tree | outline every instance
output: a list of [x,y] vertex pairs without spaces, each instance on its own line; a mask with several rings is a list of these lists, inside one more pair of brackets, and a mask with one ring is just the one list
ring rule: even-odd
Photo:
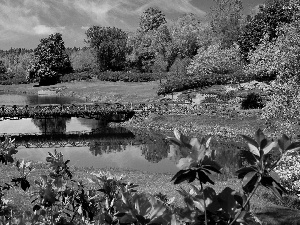
[[0,75],[2,73],[6,73],[7,70],[5,66],[3,61],[1,59],[0,61]]
[[203,30],[203,25],[200,19],[194,14],[190,13],[182,16],[177,19],[170,28],[170,32],[171,40],[169,43],[167,54],[166,56],[168,64],[168,70],[170,70],[173,64],[176,60],[179,61],[183,60],[184,61],[188,61],[197,54],[197,49],[198,51],[199,45],[198,38]]
[[238,43],[240,47],[241,54],[243,55],[243,59],[248,63],[248,55],[251,50],[255,50],[258,45],[259,45],[266,35],[268,39],[265,41],[273,41],[278,37],[277,33],[277,29],[281,24],[286,23],[291,23],[297,9],[286,0],[270,0],[266,2],[265,6],[260,6],[259,11],[255,16],[249,19],[248,23],[243,27],[241,32],[238,38]]
[[60,74],[64,74],[67,73],[72,72],[71,64],[68,56],[65,52],[64,42],[60,33],[52,34],[47,38],[41,39],[40,43],[34,51],[34,62],[31,66],[27,79],[30,80],[38,80],[40,85],[48,85],[56,83],[58,81]]
[[91,26],[86,32],[87,39],[85,40],[96,53],[97,63],[101,71],[105,71],[109,70],[116,71],[123,70],[125,66],[127,49],[127,37],[128,37],[126,33],[120,29],[113,27],[109,27]]
[[[168,46],[171,39],[167,26],[163,25],[158,28],[154,30],[150,30],[146,32],[137,31],[134,37],[132,37],[130,43],[129,43],[131,51],[128,57],[129,62],[130,61],[131,66],[137,69],[142,72],[152,72],[153,66],[156,62],[160,61],[161,65],[166,63],[167,51]],[[155,59],[158,57],[160,59]]]
[[243,8],[241,0],[214,0],[216,4],[211,10],[210,15],[211,19],[210,26],[211,24],[212,33],[220,42],[222,48],[230,48],[233,43],[237,41],[240,30],[240,24],[242,16],[241,12],[242,12]]
[[140,27],[141,32],[146,32],[157,29],[157,28],[166,23],[165,15],[157,8],[150,7],[144,11],[140,18],[139,29]]

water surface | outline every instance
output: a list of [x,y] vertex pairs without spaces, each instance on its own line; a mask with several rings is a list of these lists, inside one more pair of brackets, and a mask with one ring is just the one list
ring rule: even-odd
[[[16,157],[20,159],[39,161],[45,162],[48,152],[53,152],[56,150],[63,153],[65,160],[69,159],[71,164],[80,167],[109,168],[132,169],[160,173],[174,173],[178,171],[176,164],[183,156],[178,147],[171,145],[165,141],[165,135],[158,132],[137,129],[133,130],[117,127],[106,127],[99,121],[93,119],[75,118],[62,118],[61,117],[48,119],[31,119],[9,120],[0,121],[0,135],[18,135],[15,141],[18,152]],[[12,95],[0,95],[0,104],[18,105],[33,104],[62,104],[82,102],[82,100],[72,98],[55,96],[47,97]],[[235,143],[230,143],[226,145],[212,141],[213,148],[217,149],[217,161],[226,168],[226,173],[232,173],[238,167],[237,152],[231,149],[236,149]]]

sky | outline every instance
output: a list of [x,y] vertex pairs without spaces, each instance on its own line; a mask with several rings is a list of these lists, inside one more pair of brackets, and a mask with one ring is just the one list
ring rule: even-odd
[[[61,33],[66,47],[82,47],[86,45],[84,42],[86,29],[94,25],[116,27],[126,31],[135,31],[138,26],[141,14],[149,7],[158,7],[166,16],[167,21],[172,21],[186,13],[193,13],[197,15],[201,18],[204,18],[214,4],[212,0],[0,0],[0,49],[5,50],[12,48],[36,48],[42,38],[48,37],[48,35],[57,32]],[[244,13],[248,14],[255,10],[259,4],[263,4],[264,0],[243,0]]]

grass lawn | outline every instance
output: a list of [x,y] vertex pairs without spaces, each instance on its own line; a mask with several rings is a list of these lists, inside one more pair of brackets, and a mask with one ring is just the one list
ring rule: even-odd
[[[36,87],[32,84],[11,85],[7,86],[0,85],[0,91],[7,93],[13,93],[36,94],[39,90],[46,89],[57,89],[61,95],[78,97],[85,100],[95,102],[100,101],[105,102],[109,101],[114,102],[147,102],[161,98],[155,94],[160,82],[138,83],[110,82],[104,82],[93,80],[58,84],[46,87]],[[217,115],[213,116],[207,115],[152,115],[141,122],[136,121],[125,123],[124,126],[138,126],[162,130],[169,132],[176,127],[187,133],[199,136],[210,134],[216,135],[216,138],[230,136],[235,137],[239,134],[253,135],[257,128],[263,128],[262,122],[256,116],[250,117],[221,118]],[[299,224],[300,218],[300,211],[274,204],[271,195],[263,189],[259,189],[252,199],[252,209],[265,224],[273,224],[277,225],[282,224]],[[170,197],[176,196],[176,204],[181,205],[182,201],[176,190],[178,188],[170,182],[172,174],[157,174],[140,171],[124,171],[113,169],[109,169],[115,174],[125,174],[128,181],[139,185],[138,190],[153,194],[159,192],[166,194]],[[18,204],[19,209],[27,209],[30,202],[30,193],[17,190],[9,193],[9,198]],[[235,178],[224,181],[217,182],[215,188],[217,192],[228,186],[238,191],[241,186],[241,182]],[[73,168],[76,176],[75,179],[81,179],[88,184],[87,178],[94,169],[87,168]],[[4,182],[14,175],[14,169],[8,169],[4,166],[0,166],[0,179]],[[39,166],[32,174],[30,180],[38,179],[41,174],[47,173],[45,166]],[[217,92],[222,90],[219,86]],[[211,91],[216,91],[212,87]]]

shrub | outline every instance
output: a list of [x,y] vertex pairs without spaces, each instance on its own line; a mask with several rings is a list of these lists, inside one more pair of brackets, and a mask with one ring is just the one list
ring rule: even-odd
[[[81,181],[75,181],[73,173],[68,165],[70,160],[64,160],[63,155],[55,150],[46,157],[46,161],[49,165],[49,173],[40,175],[40,180],[35,180],[35,189],[33,193],[32,208],[33,212],[27,211],[18,215],[18,219],[24,224],[30,221],[35,224],[106,224],[228,224],[256,224],[262,224],[255,215],[251,212],[250,201],[259,186],[267,187],[279,200],[286,191],[280,182],[280,178],[274,170],[286,152],[299,149],[300,142],[291,143],[291,139],[284,135],[276,141],[268,141],[260,129],[255,133],[254,138],[242,135],[248,144],[249,149],[241,149],[241,156],[246,163],[243,167],[236,171],[238,178],[242,180],[243,194],[226,186],[219,194],[210,186],[214,184],[212,173],[221,173],[221,168],[215,160],[215,152],[210,147],[211,137],[200,139],[187,137],[175,129],[174,131],[175,137],[167,137],[167,140],[179,146],[182,156],[177,165],[180,170],[173,177],[174,184],[180,184],[186,181],[191,184],[188,192],[183,188],[177,190],[183,198],[185,207],[172,207],[173,198],[168,200],[165,195],[158,193],[156,197],[146,193],[138,193],[134,184],[122,182],[123,176],[118,177],[108,173],[100,172],[89,179],[93,187],[88,187]],[[9,206],[5,195],[12,187],[20,187],[26,192],[31,186],[28,177],[33,169],[30,163],[15,161],[13,156],[17,151],[11,140],[7,138],[0,145],[0,162],[6,165],[10,163],[14,164],[20,175],[11,179],[11,183],[0,184],[0,214],[1,223],[8,224],[13,220],[15,215]],[[269,157],[276,149],[279,153],[275,158]]]
[[166,77],[167,75],[168,77],[168,73],[150,73],[130,72],[116,72],[109,71],[105,72],[102,72],[97,75],[98,80],[116,82],[116,81],[133,82],[144,82],[155,81]]
[[245,99],[242,100],[241,108],[244,109],[254,109],[263,108],[264,106],[264,104],[262,98],[259,94],[252,92],[247,95]]
[[182,76],[184,77],[168,76],[168,77],[167,81],[161,84],[158,90],[158,95],[162,95],[167,94],[174,92],[182,91],[190,89],[199,88],[210,87],[208,86],[217,85],[232,84],[246,82],[256,79],[255,78],[254,76],[246,76],[238,71],[234,72],[236,73],[228,74],[212,74],[204,75]]
[[195,73],[200,74],[225,74],[232,73],[240,69],[242,66],[239,54],[239,50],[238,47],[234,46],[228,49],[221,49],[220,43],[210,45],[208,48],[202,48],[198,49],[198,53],[192,60],[190,64],[187,69],[188,73],[191,74]]
[[77,72],[66,74],[61,76],[59,80],[61,81],[59,82],[64,82],[79,81],[92,79],[93,75],[93,73],[85,71],[81,72]]
[[0,78],[0,84],[5,85],[20,84],[24,84],[28,83],[27,78],[26,80],[26,75],[22,73],[18,73],[8,72],[9,73],[2,74]]

